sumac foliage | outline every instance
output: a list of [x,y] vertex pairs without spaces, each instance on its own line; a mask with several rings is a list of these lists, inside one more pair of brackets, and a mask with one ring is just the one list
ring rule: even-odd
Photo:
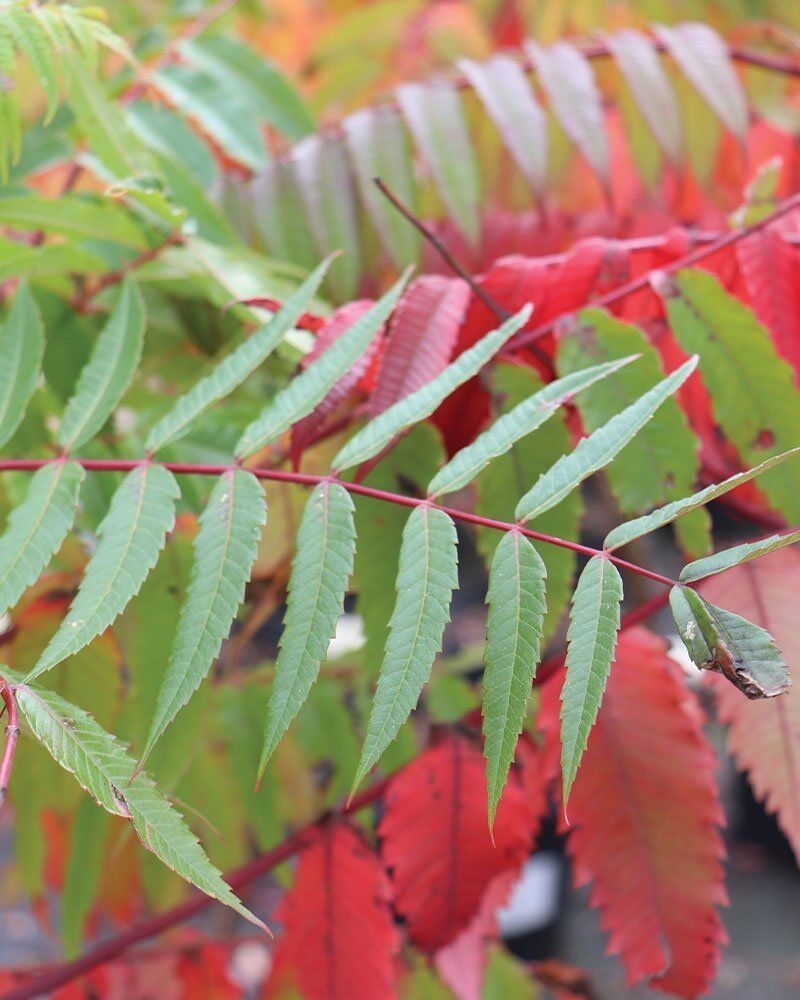
[[[800,159],[789,123],[798,111],[790,31],[762,32],[752,49],[699,22],[587,24],[593,40],[555,37],[533,3],[333,5],[323,18],[301,2],[264,14],[222,2],[187,20],[56,3],[0,3],[0,508],[0,692],[6,725],[0,768],[2,822],[12,835],[16,889],[34,909],[54,961],[36,970],[22,960],[0,974],[0,997],[301,997],[309,999],[459,996],[585,995],[583,975],[556,961],[524,965],[500,941],[500,917],[551,814],[628,982],[690,999],[712,989],[725,940],[724,818],[705,710],[726,727],[729,751],[797,853],[800,842],[800,721],[794,616],[800,571]],[[669,606],[684,668],[647,620]],[[147,950],[127,951],[216,904],[200,931],[174,931]]]

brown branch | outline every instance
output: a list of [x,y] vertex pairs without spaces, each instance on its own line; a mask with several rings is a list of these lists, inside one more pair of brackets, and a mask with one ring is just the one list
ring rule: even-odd
[[2,810],[13,767],[17,745],[20,733],[18,711],[12,687],[2,678],[0,678],[0,692],[8,718],[5,733],[6,740],[2,757],[0,761],[0,810]]
[[91,300],[108,288],[122,282],[126,276],[158,258],[164,251],[173,246],[180,245],[183,241],[183,237],[177,233],[172,233],[161,243],[143,252],[133,259],[119,268],[104,275],[97,281],[83,289],[81,293],[72,299],[71,306],[78,312],[85,312]]

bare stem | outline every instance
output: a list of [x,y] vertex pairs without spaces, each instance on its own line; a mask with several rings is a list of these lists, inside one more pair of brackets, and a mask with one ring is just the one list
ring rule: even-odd
[[20,733],[18,713],[16,702],[12,688],[4,679],[0,678],[0,692],[7,714],[7,723],[5,729],[5,744],[2,757],[0,761],[0,810],[2,810],[13,767],[16,749]]

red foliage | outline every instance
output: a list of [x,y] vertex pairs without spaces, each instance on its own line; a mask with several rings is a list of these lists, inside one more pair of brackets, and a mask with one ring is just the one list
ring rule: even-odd
[[300,857],[292,890],[283,898],[277,915],[283,926],[266,995],[279,996],[295,987],[306,1000],[377,1000],[394,996],[396,978],[395,955],[398,949],[398,936],[389,907],[391,892],[389,883],[378,858],[355,829],[343,822],[331,822],[318,828]]
[[[568,845],[576,886],[592,883],[591,903],[600,908],[603,927],[609,934],[609,952],[620,953],[630,984],[646,978],[661,991],[692,998],[705,992],[713,981],[724,933],[716,907],[726,902],[722,867],[723,845],[719,830],[723,818],[714,781],[715,753],[702,732],[699,709],[667,655],[665,641],[639,626],[622,632],[603,703],[570,797]],[[548,753],[559,757],[558,685],[543,688],[540,718]]]
[[535,819],[531,802],[516,774],[512,774],[499,807],[494,828],[494,845],[490,837],[487,822],[484,762],[479,750],[461,736],[449,736],[417,758],[393,780],[385,797],[386,811],[379,828],[383,858],[392,873],[396,909],[406,922],[410,938],[420,948],[431,953],[452,941],[471,922],[490,883],[503,872],[517,870],[529,852]]

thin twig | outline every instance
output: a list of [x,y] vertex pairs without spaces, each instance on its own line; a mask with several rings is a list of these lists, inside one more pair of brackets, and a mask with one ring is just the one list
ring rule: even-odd
[[128,275],[156,259],[166,250],[183,242],[183,237],[177,233],[171,233],[166,239],[156,246],[144,251],[136,257],[119,268],[109,272],[93,284],[87,287],[71,301],[72,308],[79,312],[84,312],[88,306],[89,302],[103,291],[123,281]]
[[20,730],[17,706],[12,687],[2,678],[0,678],[0,692],[7,715],[7,723],[5,729],[5,744],[2,757],[0,761],[0,810],[2,810],[13,767]]

